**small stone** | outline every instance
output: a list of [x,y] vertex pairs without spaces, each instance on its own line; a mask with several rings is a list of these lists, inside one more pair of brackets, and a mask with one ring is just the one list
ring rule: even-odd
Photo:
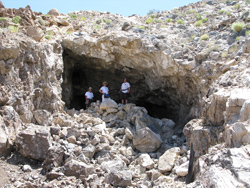
[[31,169],[30,165],[24,165],[22,169],[23,169],[24,172],[31,172],[32,171],[32,167]]

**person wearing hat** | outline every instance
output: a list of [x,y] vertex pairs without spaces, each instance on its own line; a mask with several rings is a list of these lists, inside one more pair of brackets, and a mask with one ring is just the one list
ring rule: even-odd
[[90,107],[91,102],[93,102],[94,95],[92,91],[92,89],[90,86],[88,90],[85,94],[86,104],[85,102],[86,106],[86,108],[87,110],[89,106]]
[[105,81],[104,80],[103,85],[100,89],[99,92],[102,93],[102,102],[104,102],[109,99],[109,90],[107,86],[108,83]]
[[128,83],[126,78],[124,78],[124,82],[122,83],[120,91],[119,91],[122,103],[123,105],[125,101],[125,104],[129,103],[128,102],[128,96],[130,92],[130,84]]

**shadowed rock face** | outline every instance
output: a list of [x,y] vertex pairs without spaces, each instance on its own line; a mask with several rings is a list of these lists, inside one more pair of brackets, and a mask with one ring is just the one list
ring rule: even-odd
[[[144,67],[143,65],[148,61],[155,64],[160,64],[159,59],[164,58],[165,54],[155,54],[153,55],[144,51],[141,55],[134,52],[128,53],[125,51],[118,53],[109,49],[111,54],[106,54],[105,57],[97,54],[98,57],[94,57],[90,55],[81,55],[70,46],[71,40],[63,43],[64,49],[63,58],[64,64],[64,68],[62,90],[63,88],[62,96],[67,108],[74,108],[78,110],[84,108],[84,95],[88,88],[92,86],[95,100],[101,100],[101,95],[98,91],[102,85],[102,81],[107,81],[110,92],[111,98],[120,103],[120,101],[118,92],[125,76],[131,85],[131,95],[128,101],[146,107],[150,115],[160,118],[166,117],[172,119],[180,125],[183,125],[191,118],[190,111],[193,106],[198,106],[199,96],[196,84],[193,77],[188,74],[181,76],[179,71],[173,73],[170,68],[165,74],[168,76],[161,76],[159,75],[162,70],[153,70],[156,68],[148,66]],[[116,56],[108,62],[105,58],[112,56]],[[82,49],[87,47],[83,45],[78,47]],[[98,46],[94,46],[93,48],[98,48]],[[174,67],[178,65],[170,65]],[[159,58],[154,60],[154,57]]]

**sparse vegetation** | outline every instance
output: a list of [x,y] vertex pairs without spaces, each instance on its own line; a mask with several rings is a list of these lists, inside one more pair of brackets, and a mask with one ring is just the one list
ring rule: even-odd
[[111,24],[113,22],[111,20],[107,19],[102,21],[106,22],[107,24]]
[[167,22],[170,23],[168,22],[173,22],[173,20],[169,18],[164,21]]
[[53,37],[51,35],[47,35],[46,34],[45,39],[49,40]]
[[183,20],[179,19],[177,20],[177,24],[183,24],[185,22]]
[[200,13],[196,13],[198,14],[195,14],[195,18],[198,20],[202,20],[203,19]]
[[16,24],[19,24],[19,22],[21,18],[20,16],[14,16],[16,17],[12,18],[12,22]]
[[71,14],[70,17],[76,20],[77,19],[77,15],[75,14]]
[[232,12],[230,11],[229,11],[225,14],[228,16],[230,16]]
[[40,17],[38,20],[39,23],[43,26],[45,26],[45,21]]
[[202,21],[203,23],[207,22],[208,19],[207,18],[203,18]]
[[224,14],[225,12],[225,10],[221,10],[220,9],[219,14]]
[[221,57],[224,58],[228,56],[228,52],[226,51],[225,51],[221,53]]
[[149,16],[152,18],[156,18],[156,15],[152,14]]
[[149,15],[160,12],[159,10],[153,9],[152,10],[148,10],[150,11],[146,14]]
[[194,26],[197,27],[201,26],[203,22],[201,21],[203,20],[200,20],[196,22],[195,21]]
[[234,9],[240,9],[241,5],[239,2],[238,4],[236,4],[234,5]]
[[247,30],[245,34],[247,37],[250,33],[250,30]]
[[244,28],[245,24],[242,22],[236,22],[238,23],[233,23],[232,28],[233,31],[235,32],[239,32]]
[[53,17],[49,14],[45,14],[46,17]]
[[200,41],[204,40],[208,40],[209,39],[209,35],[205,34],[200,37]]
[[101,29],[101,26],[99,25],[95,25],[94,28],[97,29]]
[[250,4],[250,0],[246,0],[245,4],[247,5]]
[[84,21],[87,19],[85,17],[80,17],[82,18],[79,20]]
[[0,21],[5,21],[6,19],[4,17],[0,17]]
[[146,28],[144,26],[140,26],[139,28],[144,30]]
[[11,26],[8,26],[8,30],[9,30],[14,33],[17,33],[19,29],[19,27],[13,26],[9,25]]

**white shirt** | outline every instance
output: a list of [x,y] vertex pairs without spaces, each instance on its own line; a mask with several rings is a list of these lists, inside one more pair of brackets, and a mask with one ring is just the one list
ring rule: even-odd
[[99,89],[105,94],[108,94],[109,90],[108,87],[103,86]]
[[128,93],[130,86],[130,85],[127,81],[126,83],[122,83],[121,89],[123,93]]
[[94,96],[92,92],[87,91],[85,94],[85,95],[87,98],[88,99],[93,99]]

